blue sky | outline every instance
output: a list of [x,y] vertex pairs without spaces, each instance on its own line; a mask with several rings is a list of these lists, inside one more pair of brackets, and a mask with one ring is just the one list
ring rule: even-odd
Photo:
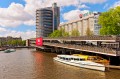
[[13,36],[17,37],[21,36],[23,39],[34,38],[35,36],[35,10],[39,8],[47,7],[52,5],[52,3],[57,2],[58,6],[60,6],[61,18],[60,17],[61,23],[76,19],[79,19],[79,14],[84,13],[91,11],[94,12],[103,12],[108,10],[112,7],[115,7],[120,5],[120,0],[0,0],[0,37],[5,36]]

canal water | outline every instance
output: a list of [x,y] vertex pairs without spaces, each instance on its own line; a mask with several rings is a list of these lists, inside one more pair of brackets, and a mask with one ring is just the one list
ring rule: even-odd
[[0,79],[120,79],[120,70],[116,70],[110,69],[109,71],[105,72],[98,71],[92,70],[71,66],[54,61],[53,58],[54,57],[57,55],[52,53],[39,52],[34,49],[27,49],[23,48],[25,49],[17,49],[16,52],[6,53],[0,51]]

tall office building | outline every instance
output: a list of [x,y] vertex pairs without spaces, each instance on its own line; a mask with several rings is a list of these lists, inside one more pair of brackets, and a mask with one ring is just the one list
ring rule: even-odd
[[55,30],[56,30],[59,25],[60,21],[60,9],[57,5],[56,3],[53,3],[52,7],[41,8],[41,9],[36,10],[36,35],[37,39],[39,37],[46,37],[50,34]]

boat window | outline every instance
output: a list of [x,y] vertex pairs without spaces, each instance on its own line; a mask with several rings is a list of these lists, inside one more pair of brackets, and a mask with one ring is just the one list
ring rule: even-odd
[[90,60],[90,57],[88,57],[87,60]]
[[74,60],[72,57],[71,60]]
[[96,56],[95,58],[94,56],[93,60],[97,60]]
[[70,60],[71,60],[71,58],[67,58]]
[[93,58],[92,57],[88,57],[87,61],[88,60],[93,60]]
[[76,58],[73,59],[76,60]]
[[79,61],[79,58],[76,59]]
[[69,60],[67,57],[66,60]]
[[73,59],[79,61],[79,58],[75,58]]
[[63,57],[60,57],[60,59],[63,59]]
[[63,59],[65,60],[64,56]]
[[87,61],[88,60],[97,60],[99,58],[95,57],[88,57]]
[[70,58],[66,58],[66,60],[70,60]]
[[85,59],[80,59],[80,61],[85,61]]
[[103,58],[98,56],[97,59],[102,60],[103,60]]

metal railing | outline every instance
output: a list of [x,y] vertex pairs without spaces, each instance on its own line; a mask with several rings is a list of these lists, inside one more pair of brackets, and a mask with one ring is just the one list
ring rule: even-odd
[[57,39],[61,40],[59,39],[64,40],[95,40],[104,41],[102,40],[111,41],[111,40],[114,41],[112,40],[116,41],[120,41],[120,36],[81,36],[77,37],[67,37],[53,38],[44,38],[44,40],[59,40]]
[[114,50],[111,48],[98,47],[92,46],[78,45],[66,44],[54,43],[44,42],[44,46],[45,45],[51,46],[64,48],[69,49],[78,50],[90,52],[96,53],[109,55],[113,56],[117,56],[118,54],[116,50]]

